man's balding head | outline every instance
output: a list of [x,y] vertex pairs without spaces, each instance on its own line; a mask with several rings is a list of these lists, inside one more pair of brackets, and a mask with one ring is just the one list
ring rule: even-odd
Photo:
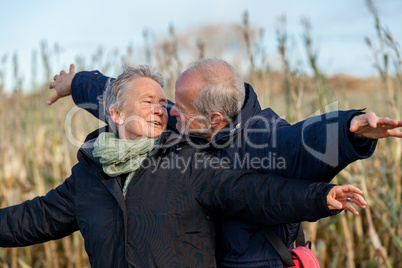
[[211,58],[213,59],[202,59],[192,63],[184,73],[199,80],[203,81],[203,86],[199,90],[198,98],[193,101],[194,106],[199,113],[206,116],[213,112],[220,112],[224,117],[228,117],[232,120],[238,115],[244,102],[245,96],[244,83],[241,77],[238,73],[235,68],[223,60]]
[[176,104],[172,110],[171,115],[177,117],[179,122],[177,126],[180,131],[190,130],[194,132],[201,131],[204,136],[210,137],[233,120],[240,113],[245,97],[245,93],[243,80],[233,66],[222,60],[218,59],[202,59],[195,62],[191,63],[187,70],[182,73],[176,82],[175,98]]

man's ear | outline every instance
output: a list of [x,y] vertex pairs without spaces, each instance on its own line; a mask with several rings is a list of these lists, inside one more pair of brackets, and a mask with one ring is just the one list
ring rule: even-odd
[[224,119],[223,115],[219,112],[212,112],[210,118],[211,128],[217,128],[222,122],[223,124]]
[[124,117],[122,112],[118,110],[113,106],[112,105],[109,109],[109,113],[113,121],[118,125],[120,125],[124,123]]

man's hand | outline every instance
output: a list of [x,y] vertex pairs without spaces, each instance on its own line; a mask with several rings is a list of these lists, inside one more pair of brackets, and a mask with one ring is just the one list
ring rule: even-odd
[[69,73],[66,73],[63,69],[60,73],[60,75],[56,74],[53,79],[54,79],[54,81],[50,83],[49,88],[51,89],[55,89],[56,93],[47,100],[47,104],[50,105],[57,101],[60,98],[65,97],[71,95],[71,84],[74,77],[76,73],[75,72],[75,68],[74,63],[70,65]]
[[363,192],[358,188],[354,186],[350,185],[345,185],[341,186],[334,186],[329,192],[327,196],[327,205],[330,210],[340,209],[344,209],[348,210],[356,215],[360,214],[357,211],[350,203],[353,203],[357,205],[362,208],[365,208],[367,203],[362,196]]
[[366,137],[364,138],[378,139],[388,137],[397,137],[402,138],[402,132],[394,129],[402,126],[402,121],[393,120],[387,117],[380,117],[376,116],[376,114],[372,112],[367,112],[369,113],[359,115],[354,117],[351,122],[349,130],[353,133],[355,137],[360,138]]

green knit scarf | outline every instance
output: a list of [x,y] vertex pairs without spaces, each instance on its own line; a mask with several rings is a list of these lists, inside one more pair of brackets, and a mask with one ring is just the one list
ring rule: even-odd
[[100,158],[100,162],[102,165],[104,172],[111,177],[115,177],[120,175],[129,173],[128,175],[123,188],[123,193],[125,194],[128,186],[134,175],[136,170],[137,170],[142,162],[147,156],[149,152],[153,150],[158,140],[158,138],[130,140],[119,139],[116,134],[104,132],[99,135],[94,144],[93,156]]

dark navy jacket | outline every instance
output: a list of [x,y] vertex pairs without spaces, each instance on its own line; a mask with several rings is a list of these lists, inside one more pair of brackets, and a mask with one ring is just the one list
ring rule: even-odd
[[[251,222],[266,225],[306,220],[312,221],[340,212],[328,210],[326,199],[328,191],[334,186],[326,183],[313,183],[303,180],[288,179],[273,175],[262,175],[253,171],[240,171],[223,168],[212,168],[212,162],[221,161],[200,150],[195,150],[183,139],[169,132],[164,132],[157,147],[149,154],[135,174],[124,198],[120,178],[106,176],[98,160],[92,156],[92,144],[99,132],[93,132],[78,153],[79,163],[73,167],[71,176],[55,189],[42,196],[15,206],[0,209],[0,247],[25,246],[61,238],[79,229],[85,241],[85,248],[92,267],[215,267],[215,227],[214,220],[222,216],[246,219]],[[182,169],[177,167],[176,159],[183,159],[190,164]],[[292,204],[287,200],[293,198]]]
[[[365,159],[373,154],[377,141],[369,139],[355,139],[348,130],[350,121],[354,115],[361,114],[362,110],[336,111],[310,118],[291,126],[270,109],[261,110],[256,94],[249,84],[245,84],[246,98],[240,114],[229,126],[219,131],[213,138],[214,154],[229,161],[237,169],[251,169],[270,174],[276,174],[291,178],[316,181],[328,182],[338,173],[349,164],[359,159]],[[221,265],[225,267],[282,267],[283,265],[277,253],[265,238],[259,227],[237,219],[225,218],[219,228],[222,239],[218,239],[218,250],[222,253]],[[109,78],[96,71],[91,72],[80,72],[75,75],[72,85],[72,95],[74,102],[105,122],[103,109],[99,107],[97,97],[102,94]],[[287,246],[291,249],[299,228],[299,224],[272,226]],[[175,119],[169,117],[168,128],[175,129]]]

